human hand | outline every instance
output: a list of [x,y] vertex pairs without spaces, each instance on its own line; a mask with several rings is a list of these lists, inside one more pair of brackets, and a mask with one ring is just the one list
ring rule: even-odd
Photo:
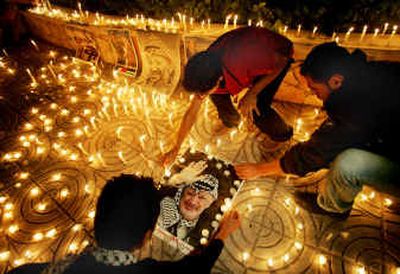
[[240,218],[239,214],[236,210],[232,210],[225,213],[217,232],[215,236],[215,239],[225,240],[229,235],[239,228],[240,224]]
[[252,93],[248,91],[246,94],[239,103],[238,109],[243,118],[247,121],[249,125],[253,125],[254,121],[253,120],[253,111],[258,115],[260,115],[260,112],[257,106],[257,96]]
[[179,147],[175,146],[172,149],[161,156],[160,159],[161,164],[165,167],[171,165],[175,160],[177,156],[179,151]]
[[202,160],[197,162],[192,162],[178,173],[175,174],[168,180],[167,184],[170,185],[177,187],[183,185],[192,183],[194,179],[200,175],[207,167],[207,165],[206,161]]
[[235,164],[234,167],[235,170],[237,175],[241,178],[244,179],[253,179],[264,175],[263,172],[261,165],[257,164],[249,163],[245,163],[247,164]]

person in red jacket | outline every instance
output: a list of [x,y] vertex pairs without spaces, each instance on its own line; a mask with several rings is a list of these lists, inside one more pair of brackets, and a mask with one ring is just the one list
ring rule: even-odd
[[[198,53],[191,57],[185,67],[183,83],[184,88],[195,95],[190,104],[181,123],[176,142],[172,149],[162,157],[163,162],[166,166],[175,159],[180,147],[195,121],[200,108],[205,98],[208,94],[217,109],[219,117],[225,127],[230,128],[238,126],[242,116],[250,125],[255,124],[262,132],[267,134],[274,141],[285,141],[291,138],[293,131],[271,107],[272,100],[293,61],[293,46],[290,40],[279,34],[264,28],[252,27],[242,27],[226,33],[220,37],[204,51]],[[232,100],[236,100],[239,93],[244,89],[248,90],[238,104],[238,111],[233,105]]]

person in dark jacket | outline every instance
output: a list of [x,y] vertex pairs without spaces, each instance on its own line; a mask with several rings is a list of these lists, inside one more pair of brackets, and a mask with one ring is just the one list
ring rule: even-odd
[[334,43],[325,43],[315,47],[308,55],[302,65],[301,73],[305,78],[309,87],[323,102],[328,118],[312,136],[309,141],[297,144],[287,151],[282,158],[269,163],[247,164],[238,164],[235,168],[239,176],[243,178],[248,178],[278,174],[292,174],[304,176],[308,173],[324,168],[330,168],[327,177],[319,187],[319,194],[311,196],[307,195],[309,201],[314,200],[323,212],[348,213],[352,207],[355,197],[362,189],[362,185],[367,185],[381,192],[400,197],[400,188],[397,183],[400,174],[399,169],[399,156],[398,152],[400,148],[396,127],[400,125],[400,86],[397,81],[400,74],[400,63],[380,61],[367,62],[365,53],[358,49],[351,53]]
[[78,273],[94,273],[98,274],[129,273],[209,273],[213,265],[223,248],[223,242],[231,233],[238,228],[240,223],[238,213],[234,211],[227,213],[213,239],[203,250],[189,255],[176,262],[158,261],[151,259],[138,260],[135,254],[149,242],[160,211],[160,198],[151,178],[145,178],[132,175],[122,175],[109,181],[105,186],[98,200],[94,225],[94,234],[96,246],[87,249],[80,255],[67,257],[63,260],[53,263],[23,265],[9,272],[10,274],[25,273],[37,273],[50,274],[63,273],[67,274]]

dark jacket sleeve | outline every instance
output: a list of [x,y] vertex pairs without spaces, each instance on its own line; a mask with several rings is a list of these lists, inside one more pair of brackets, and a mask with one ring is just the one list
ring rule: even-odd
[[281,167],[285,173],[295,174],[301,176],[305,176],[307,173],[316,171],[323,168],[328,168],[330,164],[335,158],[340,153],[346,149],[351,148],[364,148],[369,137],[367,128],[359,125],[355,122],[336,122],[334,123],[328,118],[321,126],[311,137],[309,141],[297,144],[287,151],[280,160]]
[[174,262],[158,262],[157,265],[162,273],[186,274],[191,273],[189,274],[201,273],[203,274],[210,273],[211,270],[219,256],[222,250],[224,245],[221,240],[213,240],[205,247],[199,251],[195,251],[178,261]]
[[17,268],[13,269],[8,272],[5,273],[9,274],[22,274],[26,273],[33,274],[38,274],[42,272],[49,264],[47,263],[36,263],[34,264],[29,264],[23,265]]

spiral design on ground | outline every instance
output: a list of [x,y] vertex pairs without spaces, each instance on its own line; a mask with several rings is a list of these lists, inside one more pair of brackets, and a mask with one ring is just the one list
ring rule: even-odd
[[313,243],[313,236],[314,232],[312,227],[304,225],[309,219],[308,214],[297,207],[289,194],[284,189],[277,186],[273,180],[269,181],[261,181],[248,183],[241,189],[240,194],[235,200],[234,206],[241,214],[242,221],[240,230],[234,233],[226,243],[226,249],[213,271],[215,273],[233,273],[232,270],[237,269],[234,273],[262,273],[273,271],[280,271],[284,272],[291,268],[300,269],[307,269],[309,265],[305,259],[313,252],[308,246]]

